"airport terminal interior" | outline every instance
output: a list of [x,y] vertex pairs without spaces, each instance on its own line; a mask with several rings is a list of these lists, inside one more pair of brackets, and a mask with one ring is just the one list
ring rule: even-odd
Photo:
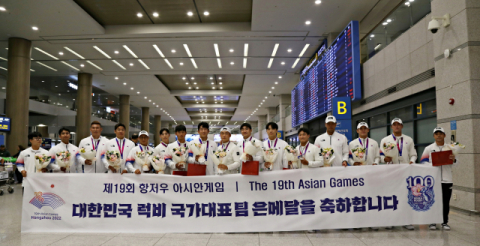
[[[0,0],[0,159],[0,245],[393,245],[480,245],[480,93],[480,0],[16,0]],[[417,151],[410,163],[420,163],[432,156],[431,145],[439,141],[434,136],[443,134],[446,144],[459,142],[464,148],[450,158],[456,164],[432,168],[442,169],[436,192],[446,194],[444,184],[449,185],[449,222],[436,223],[436,230],[428,223],[414,224],[412,229],[397,224],[392,228],[387,226],[350,228],[322,224],[319,228],[302,229],[302,216],[287,229],[269,230],[187,233],[183,231],[167,233],[159,229],[157,233],[143,233],[141,228],[121,230],[117,233],[87,232],[81,230],[34,232],[23,225],[28,201],[22,194],[23,158],[19,151],[32,146],[31,132],[41,133],[41,146],[47,150],[62,145],[63,128],[70,133],[67,143],[78,146],[83,138],[91,138],[91,122],[97,122],[103,129],[101,136],[116,140],[118,124],[122,124],[126,138],[149,136],[147,145],[153,149],[165,142],[160,134],[162,129],[168,129],[167,143],[181,145],[175,134],[179,126],[185,126],[185,141],[202,141],[199,123],[206,122],[209,127],[208,139],[226,150],[223,138],[227,131],[236,151],[246,150],[242,124],[248,123],[252,137],[270,145],[272,121],[276,127],[276,138],[305,153],[303,134],[312,146],[329,132],[329,124],[336,123],[335,131],[348,141],[364,139],[361,125],[366,122],[367,137],[380,144],[387,136],[394,137],[401,158],[404,142],[397,141],[395,125],[401,125],[400,133],[408,136],[409,154]],[[320,221],[325,214],[322,205],[316,208]],[[379,162],[388,163],[380,145]],[[282,218],[270,216],[271,223],[282,223]],[[81,165],[71,173],[86,174]],[[436,201],[441,214],[443,200],[437,196]],[[344,160],[345,168],[361,168]],[[446,183],[443,175],[446,167],[450,175]],[[318,158],[326,161],[322,147]]]

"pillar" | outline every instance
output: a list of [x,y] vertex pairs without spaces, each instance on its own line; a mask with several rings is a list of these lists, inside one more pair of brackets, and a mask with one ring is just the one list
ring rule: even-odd
[[[441,27],[436,34],[428,34],[433,36],[433,45],[430,58],[435,61],[435,74],[437,110],[437,124],[445,129],[449,143],[452,132],[450,122],[456,121],[456,140],[467,147],[456,157],[458,164],[453,166],[453,193],[451,201],[451,206],[463,209],[480,211],[480,133],[479,129],[480,125],[480,99],[479,95],[480,87],[480,37],[477,24],[480,23],[480,10],[478,6],[478,1],[452,0],[433,0],[431,4],[432,12],[431,16],[442,16],[448,13],[451,17],[451,24],[447,27]],[[443,54],[446,49],[452,50],[450,58],[445,58]],[[455,98],[455,104],[449,105],[449,98]],[[428,18],[424,29],[430,20]]]
[[76,142],[77,146],[83,138],[90,136],[90,130],[92,103],[92,74],[86,73],[78,73],[78,84],[77,97],[75,102],[76,104],[77,111],[75,123],[76,125]]
[[119,123],[121,123],[125,125],[126,127],[126,132],[125,136],[129,136],[130,115],[130,100],[129,102],[130,96],[128,95],[120,95],[120,104],[119,119]]
[[149,107],[142,107],[142,117],[141,126],[141,130],[146,130],[144,131],[150,132],[149,129]]
[[9,38],[8,43],[8,73],[6,93],[6,116],[11,119],[11,130],[7,134],[7,147],[10,151],[14,151],[18,145],[28,146],[28,134],[29,112],[30,77],[31,53],[32,46],[31,41],[20,38]]
[[159,133],[162,128],[161,121],[161,115],[155,115],[155,119],[154,124],[155,128],[154,135],[155,136],[154,139],[155,146],[159,145],[161,141]]
[[268,136],[263,136],[263,130],[265,130],[267,116],[265,115],[260,115],[262,116],[258,116],[258,129],[259,137],[258,135],[259,140],[264,141],[262,140]]
[[279,126],[279,130],[281,130],[285,131],[287,128],[285,121],[286,115],[286,106],[287,108],[290,104],[291,106],[291,94],[281,94],[279,100],[279,115],[280,121]]

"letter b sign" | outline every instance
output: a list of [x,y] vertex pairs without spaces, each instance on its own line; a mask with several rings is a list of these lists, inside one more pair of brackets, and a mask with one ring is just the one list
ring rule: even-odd
[[345,114],[347,113],[346,104],[346,103],[342,101],[338,101],[337,104],[337,108],[338,112],[336,112],[340,115]]
[[332,105],[333,107],[332,112],[333,116],[334,116],[338,119],[350,120],[351,118],[351,99],[348,97],[337,97],[332,99]]

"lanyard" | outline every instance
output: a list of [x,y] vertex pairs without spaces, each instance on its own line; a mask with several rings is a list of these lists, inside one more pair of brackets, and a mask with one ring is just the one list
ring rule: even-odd
[[309,143],[307,143],[307,145],[305,147],[303,154],[301,152],[301,156],[304,156],[302,157],[306,156],[306,153],[308,149],[309,145]]
[[117,145],[121,155],[122,160],[123,158],[123,154],[126,140],[125,142],[125,140],[124,138],[123,145],[124,146],[120,147],[120,144],[117,137],[116,139]]
[[160,143],[165,147],[167,147],[167,145],[163,142]]
[[[243,151],[244,153],[245,143],[246,145],[246,140],[244,140],[243,147]],[[252,140],[252,138],[251,136],[250,139],[247,140],[250,141]]]
[[181,147],[182,147],[184,144],[186,148],[186,143],[179,144],[181,143],[177,140],[177,142],[180,148]]
[[366,159],[367,159],[368,153],[369,140],[367,136],[366,141],[366,146],[364,146],[362,142],[361,139],[362,138],[358,138],[359,141],[363,148],[364,147],[366,149],[365,158]]
[[[137,145],[139,146],[141,151],[143,152],[143,149],[141,144]],[[147,152],[149,149],[149,148],[147,145],[146,148]]]
[[394,135],[393,133],[392,135],[393,139],[396,141],[398,150],[399,152],[399,156],[402,156],[403,148],[403,136],[401,139],[401,143],[400,147],[399,144],[395,136]]
[[[274,148],[276,147],[278,138],[275,139]],[[271,144],[269,139],[268,141],[268,145],[270,149],[271,148]]]
[[95,150],[97,150],[99,141],[101,140],[99,139],[98,141],[94,141],[93,137],[91,137],[91,141],[93,146]]
[[222,147],[225,152],[227,150],[230,143],[229,141],[226,147],[227,148],[223,148],[223,144],[222,142]]
[[[209,140],[207,140],[207,144],[205,156],[205,160],[209,159],[208,158],[208,152],[209,144]],[[203,140],[202,142],[201,138],[199,138],[200,143],[203,144]]]

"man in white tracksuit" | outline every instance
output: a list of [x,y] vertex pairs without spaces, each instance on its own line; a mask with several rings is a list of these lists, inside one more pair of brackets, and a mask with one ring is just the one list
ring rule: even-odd
[[332,162],[332,166],[348,166],[348,158],[349,154],[348,143],[346,136],[335,131],[337,124],[336,118],[333,116],[327,116],[325,121],[325,125],[327,129],[327,132],[317,137],[315,141],[315,145],[321,149],[331,147],[334,151],[334,155],[335,157]]
[[267,136],[268,134],[268,139],[263,142],[264,149],[268,149],[272,148],[276,150],[278,153],[274,162],[272,163],[265,161],[263,167],[263,171],[270,170],[283,170],[288,169],[292,167],[292,163],[289,163],[286,158],[284,152],[285,148],[288,144],[283,140],[277,138],[278,129],[278,125],[274,122],[269,122],[266,126]]
[[359,166],[363,163],[355,162],[353,158],[352,150],[356,148],[366,148],[365,156],[366,154],[366,160],[362,165],[378,165],[380,162],[380,155],[378,143],[374,139],[368,138],[369,128],[368,124],[364,122],[360,122],[357,126],[357,133],[359,134],[359,138],[352,140],[349,144],[349,164],[352,166]]
[[[65,128],[61,128],[59,131],[59,136],[62,142],[58,144],[50,149],[49,152],[52,157],[54,163],[59,167],[59,171],[56,172],[71,173],[77,173],[78,168],[77,167],[76,157],[78,154],[78,148],[74,145],[70,143],[69,142],[70,136],[71,138],[70,132],[71,131]],[[60,167],[60,166],[57,154],[64,151],[68,151],[70,154],[70,158],[68,167]],[[81,173],[81,169],[79,169],[80,171]]]
[[[133,147],[130,151],[127,157],[125,165],[126,165],[126,169],[122,170],[122,174],[128,172],[137,174],[141,174],[143,172],[148,173],[152,172],[153,168],[149,164],[150,167],[148,171],[147,170],[143,170],[143,168],[135,159],[136,154],[141,152],[145,152],[148,156],[149,151],[152,155],[154,150],[152,147],[148,146],[149,137],[149,133],[147,131],[143,130],[139,132],[138,137],[139,142],[138,140],[137,146]],[[147,164],[149,162],[148,158],[146,158]]]
[[85,138],[81,140],[78,146],[79,150],[83,148],[88,149],[92,149],[96,150],[95,160],[88,160],[82,157],[80,153],[76,156],[77,162],[77,171],[80,173],[106,173],[107,171],[104,164],[101,160],[101,153],[104,148],[108,140],[106,137],[101,136],[102,130],[103,130],[100,122],[96,121],[93,121],[90,128],[91,136]]
[[228,174],[234,174],[238,173],[241,162],[240,158],[241,154],[240,150],[236,144],[230,142],[231,130],[227,127],[223,127],[220,132],[221,142],[217,149],[220,148],[226,151],[226,157],[224,157],[224,164],[219,164],[217,168],[218,168],[217,173]]
[[[160,135],[161,143],[157,146],[155,147],[154,151],[154,155],[160,155],[162,158],[166,154],[170,136],[169,130],[166,128],[162,128],[159,133]],[[171,170],[167,165],[164,171],[164,174],[171,174]]]
[[[175,133],[177,137],[177,141],[173,142],[168,145],[166,154],[171,157],[165,159],[165,162],[170,169],[172,170],[172,175],[174,171],[187,171],[188,167],[187,163],[194,163],[195,160],[192,153],[188,149],[188,144],[185,139],[186,133],[186,127],[183,125],[177,125],[175,128]],[[184,156],[185,157],[185,161],[177,163],[174,161],[173,156],[175,153],[175,149],[179,149],[181,147],[186,147],[187,149]]]
[[300,143],[296,148],[299,158],[298,163],[293,164],[298,166],[294,168],[299,168],[301,169],[321,167],[323,166],[323,158],[318,147],[313,144],[309,144],[310,133],[308,129],[304,128],[300,128],[298,131],[298,136]]
[[[414,143],[412,138],[403,134],[402,135],[403,123],[400,118],[394,118],[391,123],[392,134],[382,139],[380,145],[380,155],[382,163],[391,164],[411,164],[416,162],[417,157],[417,153],[415,148]],[[392,143],[396,144],[397,150],[396,162],[392,157],[385,156],[383,146],[387,143]],[[413,225],[406,225],[405,228],[409,230],[413,230],[415,229]],[[391,226],[386,229],[392,229],[393,227]]]
[[135,144],[129,139],[125,138],[125,133],[126,129],[125,124],[119,123],[115,125],[114,130],[116,137],[106,142],[105,146],[102,150],[101,155],[101,160],[105,167],[108,171],[108,173],[117,173],[117,171],[111,166],[109,164],[106,157],[106,153],[109,151],[116,151],[120,153],[121,161],[120,168],[118,171],[118,173],[122,173],[123,170],[125,170],[125,162],[129,153],[130,153],[131,149],[135,147]]
[[206,174],[207,176],[216,174],[216,167],[214,164],[212,157],[213,153],[216,151],[217,147],[215,142],[213,141],[208,140],[209,128],[209,124],[206,122],[200,122],[198,125],[198,132],[200,137],[190,142],[190,144],[198,143],[203,145],[204,144],[206,145],[205,150],[205,156],[204,154],[205,161],[201,163],[199,162],[198,161],[201,156],[194,156],[195,160],[194,163],[197,164],[204,164],[207,166],[206,169]]
[[[237,145],[241,151],[241,153],[244,153],[245,145],[245,144],[249,142],[254,141],[261,143],[260,140],[257,139],[252,136],[252,128],[250,124],[248,123],[243,123],[240,128],[241,133],[243,137],[244,138],[242,142],[238,143]],[[263,166],[264,160],[263,156],[263,152],[261,148],[259,148],[257,153],[253,156],[252,156],[248,154],[246,155],[247,161],[258,161],[259,163],[259,168]],[[240,166],[240,170],[241,172],[241,168]]]
[[[50,160],[50,164],[45,168],[41,170],[37,170],[36,163],[35,155],[40,155],[51,156],[48,151],[40,147],[42,143],[42,135],[37,132],[33,132],[28,135],[29,142],[30,142],[32,146],[22,151],[17,158],[16,165],[18,169],[22,175],[24,179],[27,178],[27,174],[38,173],[45,173],[51,170],[59,170],[59,167],[53,163],[53,160]],[[22,188],[25,184],[25,182],[22,182]]]
[[[443,217],[442,230],[450,230],[450,226],[448,224],[449,205],[452,192],[453,181],[452,174],[452,165],[444,165],[435,167],[441,169],[441,179],[443,203]],[[432,165],[432,159],[431,154],[437,152],[445,151],[450,149],[445,147],[445,130],[441,127],[436,127],[433,131],[433,135],[435,139],[434,143],[426,147],[422,155],[420,163]],[[428,227],[432,230],[437,230],[436,224],[432,224]],[[454,154],[449,157],[456,162]]]

